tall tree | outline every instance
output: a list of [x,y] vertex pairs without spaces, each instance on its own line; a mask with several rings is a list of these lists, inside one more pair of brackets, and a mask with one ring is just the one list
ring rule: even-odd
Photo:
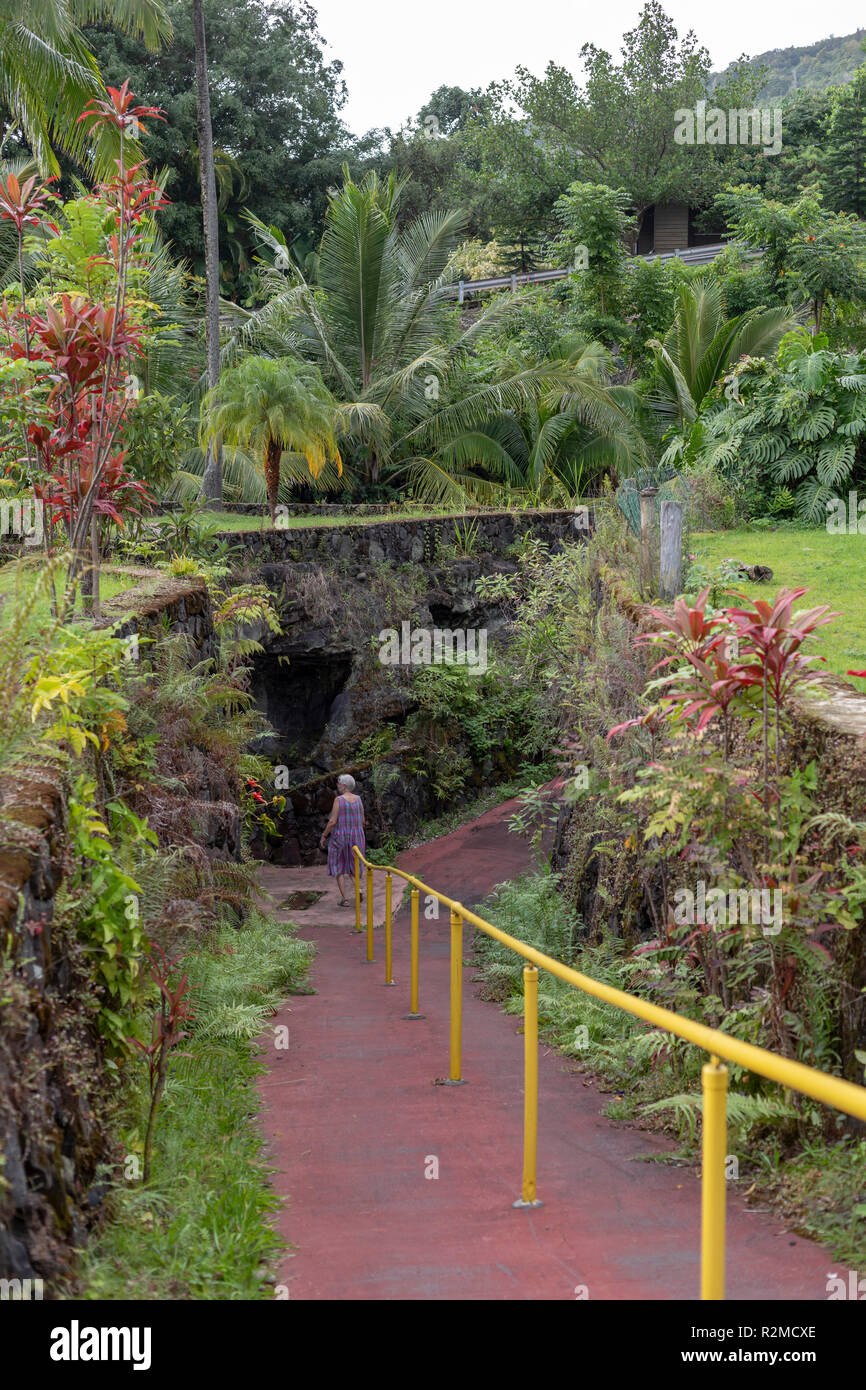
[[[509,261],[516,270],[530,270],[556,226],[552,206],[578,174],[579,162],[574,152],[543,137],[530,119],[514,112],[503,87],[492,86],[487,103],[466,128],[462,139],[469,161],[478,169],[472,180],[481,193],[476,198],[476,220],[482,212],[492,235],[507,248]],[[455,192],[462,192],[469,180],[465,163],[455,182]]]
[[763,252],[757,274],[768,291],[767,298],[783,296],[793,305],[809,304],[813,317],[813,334],[821,332],[824,311],[829,299],[845,305],[866,303],[866,225],[852,214],[831,212],[823,207],[821,191],[807,188],[791,205],[764,198],[759,189],[745,185],[730,189],[718,198],[734,237],[746,246]]
[[839,89],[829,122],[823,160],[821,185],[827,199],[837,211],[853,213],[862,218],[866,218],[866,63],[856,73],[851,83]]
[[[570,178],[625,189],[638,220],[652,203],[676,200],[700,207],[709,203],[719,184],[721,170],[731,151],[728,147],[677,144],[674,139],[676,110],[690,110],[709,95],[709,56],[691,31],[680,41],[677,30],[657,0],[647,0],[636,27],[622,36],[622,63],[616,64],[609,53],[588,42],[580,50],[587,77],[582,86],[566,68],[550,62],[542,79],[520,66],[514,80],[498,89],[499,106],[505,118],[509,101],[524,113],[524,141],[529,140],[549,159],[572,161]],[[743,63],[712,92],[712,104],[722,107],[751,107],[761,78]]]
[[482,213],[480,221],[476,209],[481,186],[476,162],[463,136],[464,127],[482,110],[483,97],[479,90],[468,91],[456,86],[442,86],[433,92],[416,117],[392,136],[384,165],[387,170],[394,169],[403,184],[398,213],[399,220],[405,224],[430,211],[443,211],[458,205],[466,212],[468,234],[488,239],[489,227]]
[[[220,224],[220,286],[224,298],[246,301],[254,290],[253,241],[242,213],[249,207],[265,224],[279,227],[301,258],[317,244],[328,203],[328,187],[339,185],[344,161],[357,170],[376,143],[375,135],[354,146],[339,117],[346,93],[339,62],[326,61],[314,11],[305,0],[205,0],[210,100]],[[175,30],[171,46],[154,56],[122,36],[104,29],[88,31],[88,39],[109,82],[129,76],[137,98],[161,107],[167,120],[148,132],[144,146],[152,167],[169,170],[167,192],[172,202],[161,219],[165,234],[203,275],[205,255],[200,200],[201,195],[196,106],[196,52],[193,8],[190,0],[164,0]]]
[[[219,383],[219,237],[216,183],[207,63],[207,49],[202,0],[192,0],[195,49],[197,129],[205,262],[205,327],[208,385],[211,392]],[[222,469],[221,444],[218,436],[208,439],[208,453],[202,485],[202,496],[219,509],[222,505]]]

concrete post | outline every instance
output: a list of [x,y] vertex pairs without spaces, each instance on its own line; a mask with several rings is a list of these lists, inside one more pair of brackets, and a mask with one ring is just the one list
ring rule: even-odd
[[660,581],[659,588],[660,596],[663,601],[670,601],[680,592],[682,581],[682,559],[683,503],[667,499],[660,504]]
[[655,594],[655,579],[658,550],[658,528],[655,501],[658,488],[650,486],[640,492],[640,589],[642,597],[651,599]]

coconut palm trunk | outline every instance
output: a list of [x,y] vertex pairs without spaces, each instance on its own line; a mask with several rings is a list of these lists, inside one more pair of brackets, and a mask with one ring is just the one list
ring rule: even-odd
[[[205,256],[205,325],[208,385],[211,390],[218,384],[220,364],[219,343],[219,256],[218,211],[207,66],[206,38],[203,11],[203,0],[193,0],[193,17],[197,95],[197,126]],[[222,468],[221,441],[213,439],[209,441],[201,494],[213,507],[222,508]]]

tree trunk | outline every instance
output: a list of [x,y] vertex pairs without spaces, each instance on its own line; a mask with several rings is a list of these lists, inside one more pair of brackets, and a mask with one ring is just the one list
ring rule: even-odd
[[[208,385],[210,389],[217,385],[219,378],[219,259],[218,214],[207,66],[206,40],[202,0],[192,0],[197,92],[197,127],[205,257],[205,283],[206,287],[205,320]],[[214,441],[209,444],[202,486],[202,497],[216,508],[222,508],[222,466],[221,443]]]
[[274,525],[276,518],[276,512],[280,474],[281,448],[280,443],[272,438],[268,442],[265,455],[264,470],[271,521]]
[[819,298],[814,301],[814,316],[813,337],[820,334],[823,314],[823,310],[824,302],[823,298]]

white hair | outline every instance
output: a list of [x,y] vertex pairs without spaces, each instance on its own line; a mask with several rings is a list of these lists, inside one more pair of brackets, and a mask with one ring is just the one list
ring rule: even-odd
[[345,786],[350,792],[354,791],[355,785],[355,780],[350,774],[341,774],[337,780],[338,786]]

